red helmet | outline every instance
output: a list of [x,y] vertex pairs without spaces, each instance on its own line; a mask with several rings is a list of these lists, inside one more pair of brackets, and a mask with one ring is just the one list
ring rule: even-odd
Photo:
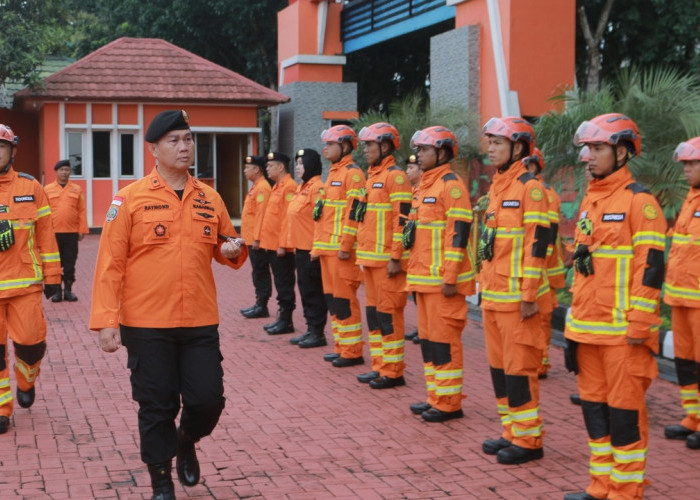
[[578,162],[583,163],[587,163],[590,159],[590,148],[587,146],[583,146],[580,151],[578,157]]
[[677,162],[686,161],[700,160],[700,136],[698,136],[681,143],[677,146],[673,154],[673,160]]
[[531,155],[523,159],[523,164],[528,165],[531,163],[535,163],[540,167],[540,172],[544,170],[545,167],[544,156],[539,148],[535,147],[533,150]]
[[19,142],[19,138],[12,130],[9,126],[0,123],[0,140],[7,142],[14,146],[17,146]]
[[335,125],[323,131],[321,135],[321,141],[327,143],[329,142],[342,144],[344,142],[350,142],[354,150],[357,146],[357,135],[351,127],[347,125]]
[[362,128],[359,133],[359,140],[365,142],[375,142],[380,143],[383,141],[388,141],[393,144],[394,150],[398,150],[400,146],[400,139],[398,131],[393,125],[383,122],[379,122]]
[[482,130],[482,135],[502,136],[515,143],[521,141],[525,142],[529,147],[527,153],[529,154],[532,149],[535,145],[535,134],[534,129],[528,121],[520,117],[512,116],[508,117],[493,117],[487,121]]
[[624,142],[628,143],[633,147],[635,155],[640,155],[641,151],[641,138],[639,130],[635,122],[627,116],[617,113],[611,113],[600,115],[589,121],[585,121],[580,124],[574,136],[573,142],[577,146],[588,144],[598,144],[602,143],[609,144],[614,146]]
[[453,158],[457,158],[458,148],[458,144],[457,139],[453,132],[446,128],[441,126],[432,126],[416,132],[415,132],[411,139],[410,146],[413,149],[419,146],[431,146],[439,149],[443,147],[451,148]]

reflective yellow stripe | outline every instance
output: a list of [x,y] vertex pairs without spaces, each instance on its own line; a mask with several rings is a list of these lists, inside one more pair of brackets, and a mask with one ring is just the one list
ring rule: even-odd
[[56,253],[40,253],[40,256],[43,262],[60,262],[60,255],[57,251]]
[[525,212],[523,215],[523,223],[538,224],[536,223],[542,224],[546,226],[549,225],[549,217],[547,213],[539,212]]
[[682,287],[678,287],[670,284],[667,281],[664,286],[665,288],[665,292],[668,297],[678,298],[692,300],[700,300],[700,289],[691,289]]
[[419,220],[415,226],[419,229],[442,229],[446,228],[446,221],[421,222]]
[[464,258],[464,254],[462,252],[452,251],[445,251],[444,254],[446,260],[448,260],[458,262],[462,262]]
[[613,468],[614,462],[604,463],[599,463],[589,462],[589,473],[592,475],[610,475]]
[[7,391],[5,392],[0,394],[0,406],[1,406],[8,403],[13,400],[12,393],[11,391]]
[[618,324],[605,322],[600,322],[576,320],[569,314],[566,320],[566,328],[574,332],[583,333],[589,333],[605,335],[625,335],[629,324],[626,322]]
[[473,219],[473,212],[469,209],[456,207],[452,207],[445,212],[448,217],[460,218]]
[[379,253],[357,249],[356,253],[356,257],[359,259],[370,260],[380,262],[388,262],[390,259],[390,253]]
[[39,372],[40,368],[39,364],[33,368],[30,368],[27,364],[16,358],[15,368],[22,373],[26,380],[30,383],[34,382]]
[[404,354],[389,355],[385,354],[382,357],[383,362],[386,363],[400,363],[400,362],[404,361]]
[[367,211],[372,211],[377,212],[382,211],[391,211],[392,209],[392,204],[388,203],[367,203],[367,208],[366,206]]
[[411,193],[407,192],[394,192],[389,195],[389,199],[393,202],[394,201],[408,201],[408,202],[412,201],[412,197]]
[[665,235],[661,233],[653,231],[641,231],[634,234],[632,238],[633,246],[644,244],[654,245],[665,249],[666,241]]
[[0,389],[2,389],[6,388],[10,386],[10,381],[9,377],[7,378],[0,379]]
[[487,290],[482,290],[481,292],[483,300],[488,300],[494,302],[507,303],[518,302],[522,300],[522,296],[520,292],[516,293],[503,292]]
[[611,445],[609,442],[601,443],[589,442],[590,451],[592,455],[599,456],[609,455],[612,451]]
[[435,372],[434,366],[430,365],[424,365],[424,375],[428,376],[432,376],[436,373]]
[[346,332],[350,332],[360,330],[362,326],[360,322],[355,324],[345,325],[338,324],[337,329],[338,333]]
[[354,345],[362,341],[362,337],[360,334],[359,336],[347,337],[340,337],[339,340],[339,344],[342,345]]
[[47,216],[51,214],[50,206],[46,205],[41,207],[37,209],[38,218],[41,218]]
[[524,269],[524,273],[523,277],[527,278],[531,278],[538,279],[540,278],[542,272],[542,268],[525,267]]
[[463,377],[463,370],[459,369],[455,370],[436,370],[435,375],[436,380],[447,380],[447,379]]
[[348,201],[344,200],[324,200],[324,206],[328,206],[336,208],[342,208],[346,206]]
[[460,394],[462,390],[462,384],[458,384],[460,385],[456,385],[446,386],[436,385],[435,390],[436,395],[451,395]]
[[388,349],[399,349],[404,347],[405,346],[405,342],[402,338],[401,340],[391,341],[383,341],[382,344],[383,349],[387,350]]
[[342,229],[343,234],[348,234],[353,236],[357,235],[357,228],[352,227],[348,226],[343,226],[343,231]]
[[615,248],[606,245],[602,245],[591,254],[595,257],[606,258],[622,258],[631,259],[633,256],[632,246],[619,246]]
[[[518,427],[514,425],[511,429],[512,434],[517,437],[530,436],[540,436],[542,432],[542,426],[540,425],[533,427],[523,429]],[[512,419],[512,414],[511,417]]]
[[651,313],[655,313],[657,305],[657,301],[637,296],[632,296],[631,299],[630,304],[632,308]]
[[513,421],[517,422],[521,422],[538,418],[539,414],[538,408],[529,409],[517,412],[510,412],[511,417]]
[[333,250],[337,251],[340,247],[340,243],[329,243],[317,241],[313,243],[313,249],[316,250]]
[[633,471],[627,472],[618,470],[614,466],[610,474],[610,480],[620,483],[642,483],[644,480],[644,471]]
[[621,450],[614,447],[613,446],[612,451],[616,463],[623,463],[644,462],[646,459],[647,449],[635,450]]
[[364,197],[362,193],[359,189],[350,189],[346,191],[346,198],[356,197],[357,198],[364,198]]

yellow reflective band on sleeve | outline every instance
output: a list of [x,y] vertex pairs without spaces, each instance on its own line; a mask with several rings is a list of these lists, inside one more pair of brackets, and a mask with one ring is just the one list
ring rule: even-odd
[[683,299],[700,301],[700,289],[692,289],[673,286],[667,282],[664,284],[666,296],[671,297]]
[[343,234],[353,235],[353,236],[357,235],[357,229],[349,226],[343,226],[343,231],[342,229]]
[[367,211],[381,212],[384,211],[391,211],[393,206],[389,203],[367,203],[367,208],[366,206]]
[[411,193],[405,192],[395,192],[390,194],[389,198],[392,202],[399,201],[405,201],[410,202],[412,201],[412,197]]
[[547,274],[550,276],[556,276],[561,275],[565,273],[565,267],[562,265],[558,265],[547,269]]
[[445,260],[453,261],[458,262],[462,262],[465,255],[461,252],[451,251],[445,251],[444,254]]
[[550,223],[554,223],[558,224],[560,221],[559,215],[558,212],[554,211],[548,211],[548,216]]
[[658,302],[655,300],[649,299],[642,297],[636,296],[632,296],[630,302],[631,307],[638,310],[651,313],[655,313]]
[[51,215],[50,205],[46,205],[41,207],[37,209],[38,218],[41,218],[46,216]]
[[634,234],[632,240],[633,246],[644,244],[654,245],[664,249],[666,244],[666,237],[662,233],[651,231],[641,231]]
[[397,242],[401,242],[402,240],[402,233],[392,233],[392,241]]
[[58,253],[41,253],[40,256],[42,261],[45,262],[60,262],[60,254]]
[[525,267],[523,277],[526,278],[530,278],[539,279],[542,273],[542,268]]
[[349,198],[353,197],[360,198],[364,198],[363,194],[362,193],[359,189],[350,189],[346,191],[346,197]]
[[550,221],[549,217],[547,213],[539,212],[525,212],[523,215],[523,223],[537,224],[549,225],[549,221]]
[[452,207],[446,211],[446,215],[449,217],[469,219],[469,220],[473,219],[473,212],[469,209],[456,207]]

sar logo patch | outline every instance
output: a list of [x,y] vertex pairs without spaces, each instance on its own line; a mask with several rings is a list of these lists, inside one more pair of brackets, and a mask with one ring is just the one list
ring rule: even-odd
[[534,188],[530,191],[530,195],[533,201],[540,201],[542,200],[544,195],[543,194],[542,190],[538,188]]
[[650,203],[648,203],[644,205],[643,210],[643,215],[649,220],[654,220],[657,218],[658,214],[656,208]]
[[287,193],[285,196],[285,201],[289,202],[293,200],[294,196],[294,193]]
[[353,182],[359,182],[361,181],[361,177],[357,174],[353,174],[352,179]]
[[454,199],[460,199],[462,195],[462,192],[460,188],[458,187],[452,187],[449,192],[450,196]]
[[118,213],[118,209],[116,206],[112,205],[108,210],[108,211],[106,215],[106,222],[110,222],[113,221],[116,217]]
[[402,175],[398,175],[395,179],[396,184],[397,184],[401,185],[405,183],[406,178]]
[[588,217],[584,217],[577,221],[576,225],[581,233],[585,235],[591,235],[593,227],[592,221]]
[[261,202],[264,201],[264,194],[261,193],[256,196],[256,200],[257,202]]

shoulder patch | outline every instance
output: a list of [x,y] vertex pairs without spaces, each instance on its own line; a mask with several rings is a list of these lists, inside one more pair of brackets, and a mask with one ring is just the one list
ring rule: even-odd
[[543,198],[543,194],[542,190],[536,187],[530,191],[530,197],[535,201],[541,201]]
[[650,193],[650,191],[642,184],[638,182],[634,182],[632,183],[627,185],[626,188],[633,192],[634,194],[645,193]]
[[259,202],[265,201],[264,200],[265,198],[263,193],[259,193],[256,197],[256,201]]
[[451,188],[449,192],[450,196],[454,199],[460,199],[462,195],[462,191],[459,187],[455,186]]
[[118,212],[118,207],[114,205],[111,205],[106,215],[106,222],[110,222],[114,220],[117,216]]
[[361,178],[359,174],[353,174],[352,177],[352,181],[355,182],[360,182],[361,180]]
[[395,180],[396,184],[401,185],[405,183],[406,179],[407,178],[403,175],[397,175],[395,178]]
[[35,178],[31,175],[24,172],[18,172],[18,176],[21,177],[31,180],[35,180]]
[[649,220],[655,220],[659,214],[653,204],[649,203],[648,203],[646,204],[645,204],[642,211],[644,216]]
[[452,172],[450,172],[442,177],[442,180],[445,182],[452,180],[457,180],[458,178],[456,174]]
[[295,194],[290,192],[285,195],[285,201],[289,202],[292,201],[295,195]]
[[536,176],[529,172],[527,172],[518,177],[519,181],[524,184],[531,180],[536,179]]

